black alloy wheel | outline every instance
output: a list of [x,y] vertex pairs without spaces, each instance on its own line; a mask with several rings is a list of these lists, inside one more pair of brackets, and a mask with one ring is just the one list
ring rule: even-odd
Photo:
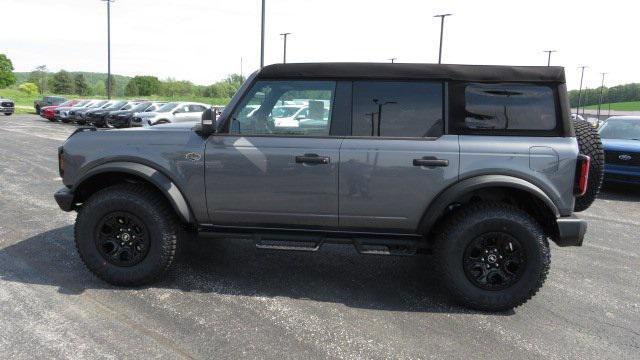
[[470,281],[481,289],[490,290],[502,290],[508,288],[519,280],[524,272],[526,265],[526,254],[518,240],[509,234],[502,232],[490,232],[476,237],[467,247],[464,253],[463,260],[465,274]]
[[114,212],[108,214],[103,217],[96,228],[95,240],[97,249],[105,260],[114,265],[126,267],[135,265],[141,262],[146,256],[150,248],[149,234],[144,224],[139,218],[132,214],[127,212]]

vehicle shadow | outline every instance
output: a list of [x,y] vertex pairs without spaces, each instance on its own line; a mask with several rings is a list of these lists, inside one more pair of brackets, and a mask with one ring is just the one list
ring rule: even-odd
[[600,192],[598,196],[599,199],[620,201],[629,202],[640,202],[640,186],[637,185],[610,183],[605,182],[602,187]]
[[[326,245],[316,254],[309,253],[259,250],[249,240],[230,240],[194,239],[186,242],[175,265],[163,279],[147,288],[167,288],[187,292],[210,293],[240,296],[271,297],[283,297],[345,304],[349,307],[390,311],[453,313],[478,313],[456,305],[442,288],[430,265],[430,256],[399,257],[371,256],[358,255],[351,246]],[[91,275],[81,262],[74,247],[72,226],[65,226],[33,236],[0,250],[0,268],[5,267],[8,261],[2,259],[12,259],[16,264],[0,272],[0,282],[8,281],[57,287],[59,292],[70,296],[80,294],[89,289],[128,290],[109,285]],[[513,310],[496,315],[513,315]]]

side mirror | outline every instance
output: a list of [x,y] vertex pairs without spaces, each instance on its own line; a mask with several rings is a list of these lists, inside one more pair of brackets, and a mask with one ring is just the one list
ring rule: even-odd
[[208,136],[216,132],[216,117],[215,110],[211,108],[207,108],[202,114],[200,127],[196,130],[203,136]]

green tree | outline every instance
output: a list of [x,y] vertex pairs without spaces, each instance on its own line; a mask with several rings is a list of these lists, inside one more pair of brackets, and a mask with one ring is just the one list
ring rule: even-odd
[[13,73],[14,68],[12,63],[10,59],[4,54],[0,54],[0,88],[5,88],[11,85],[15,84],[16,80],[15,76]]
[[125,96],[138,96],[139,94],[139,90],[137,86],[137,82],[133,80],[130,80],[127,84],[125,88]]
[[92,86],[93,94],[101,96],[105,96],[106,94],[106,86],[105,81],[101,80],[99,80]]
[[83,74],[79,73],[74,76],[74,82],[75,92],[80,95],[83,96],[88,95],[90,91],[90,89]]
[[21,84],[18,88],[21,91],[29,95],[36,95],[38,92],[38,87],[35,83],[26,82]]
[[48,70],[46,65],[40,65],[33,70],[30,74],[27,81],[38,85],[40,94],[44,94],[46,91],[48,79]]
[[140,76],[139,75],[131,79],[129,83],[134,82],[138,90],[138,95],[143,96],[147,96],[160,94],[161,82],[157,77],[153,76]]
[[74,83],[72,77],[70,73],[64,70],[61,70],[55,74],[52,79],[51,84],[53,92],[57,94],[72,94],[74,91]]

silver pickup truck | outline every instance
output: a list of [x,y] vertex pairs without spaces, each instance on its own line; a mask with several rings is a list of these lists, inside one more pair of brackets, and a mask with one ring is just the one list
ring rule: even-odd
[[[521,67],[414,64],[321,63],[268,65],[248,78],[216,121],[215,111],[205,110],[200,124],[172,124],[117,130],[78,129],[59,149],[60,174],[65,186],[54,195],[63,211],[76,210],[75,240],[82,260],[93,273],[111,284],[130,286],[155,281],[172,263],[183,229],[208,237],[250,237],[260,249],[316,251],[325,243],[352,243],[362,255],[426,255],[426,261],[433,261],[443,283],[460,303],[476,309],[499,311],[522,305],[541,288],[550,266],[549,239],[560,246],[581,246],[588,224],[573,214],[588,207],[594,199],[602,178],[602,145],[593,128],[570,120],[563,68],[555,67]],[[297,103],[308,110],[281,122],[283,105]]]

